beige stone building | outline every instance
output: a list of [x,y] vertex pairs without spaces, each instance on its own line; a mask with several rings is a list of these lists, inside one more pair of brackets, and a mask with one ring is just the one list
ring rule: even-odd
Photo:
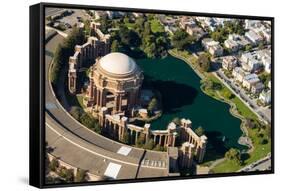
[[127,115],[127,117],[131,115],[130,111],[137,105],[139,104],[139,96],[140,90],[142,83],[143,78],[143,74],[133,59],[122,53],[116,53],[111,53],[99,59],[97,59],[95,64],[91,67],[89,76],[90,80],[87,91],[86,96],[86,107],[96,106],[94,107],[99,110],[100,108],[105,107],[110,114],[122,113]]
[[[69,68],[68,75],[69,91],[74,94],[78,92],[78,87],[77,83],[80,74],[79,70],[85,70],[82,65],[86,62],[93,63],[89,70],[89,80],[83,101],[84,105],[87,107],[87,111],[92,113],[98,120],[103,134],[114,140],[122,142],[127,138],[130,145],[136,145],[138,140],[142,137],[144,144],[152,140],[154,144],[170,150],[172,165],[175,165],[174,169],[181,168],[189,168],[193,165],[194,161],[201,163],[206,152],[207,138],[205,135],[199,136],[191,129],[192,124],[190,120],[186,119],[181,119],[180,124],[176,124],[172,122],[165,128],[159,126],[159,130],[150,129],[150,124],[146,123],[142,126],[134,125],[135,111],[139,111],[142,118],[147,115],[147,108],[142,108],[141,93],[141,89],[144,76],[142,71],[133,59],[122,53],[115,52],[109,54],[109,35],[104,35],[99,29],[99,23],[92,23],[91,25],[95,36],[89,37],[88,42],[82,45],[76,45],[74,55],[69,58]],[[153,94],[149,96],[146,90],[146,96],[142,97],[152,99]]]

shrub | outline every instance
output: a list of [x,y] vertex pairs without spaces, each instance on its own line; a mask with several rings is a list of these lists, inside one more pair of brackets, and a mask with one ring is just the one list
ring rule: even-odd
[[82,169],[77,169],[77,171],[76,175],[74,179],[75,182],[81,182],[86,181],[87,177],[86,171]]
[[52,171],[56,171],[59,166],[59,163],[57,159],[55,158],[53,158],[49,165],[50,170]]

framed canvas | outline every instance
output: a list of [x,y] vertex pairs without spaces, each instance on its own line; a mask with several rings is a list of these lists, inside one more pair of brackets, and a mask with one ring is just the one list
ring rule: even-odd
[[67,186],[171,180],[197,178],[268,174],[274,171],[274,18],[270,17],[142,9],[47,3],[40,3],[30,7],[30,185],[42,188]]

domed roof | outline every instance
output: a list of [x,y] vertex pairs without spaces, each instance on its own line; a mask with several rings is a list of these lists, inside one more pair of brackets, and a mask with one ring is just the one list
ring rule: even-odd
[[137,67],[135,61],[128,56],[122,53],[116,52],[108,54],[107,55],[101,58],[99,63],[100,63],[101,68],[110,73],[121,75],[128,74],[134,71],[136,68]]

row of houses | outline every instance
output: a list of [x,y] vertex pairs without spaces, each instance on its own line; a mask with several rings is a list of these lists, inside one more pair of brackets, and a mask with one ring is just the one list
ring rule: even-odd
[[271,81],[268,82],[268,85],[269,89],[266,89],[264,84],[262,83],[257,74],[253,73],[246,72],[240,67],[235,67],[232,72],[232,74],[234,78],[235,81],[240,83],[244,88],[254,94],[259,94],[259,99],[263,104],[267,105],[271,103]]
[[232,72],[232,74],[234,78],[235,81],[241,83],[243,87],[249,91],[250,91],[254,94],[256,94],[260,93],[264,89],[264,85],[263,84],[260,80],[258,76],[259,75],[257,75],[253,73],[246,72],[240,67],[235,67]]
[[215,31],[216,28],[220,26],[222,26],[223,27],[225,22],[231,22],[236,21],[236,19],[230,18],[222,18],[206,17],[196,17],[196,21],[200,23],[200,25],[204,28],[202,29],[213,31]]

